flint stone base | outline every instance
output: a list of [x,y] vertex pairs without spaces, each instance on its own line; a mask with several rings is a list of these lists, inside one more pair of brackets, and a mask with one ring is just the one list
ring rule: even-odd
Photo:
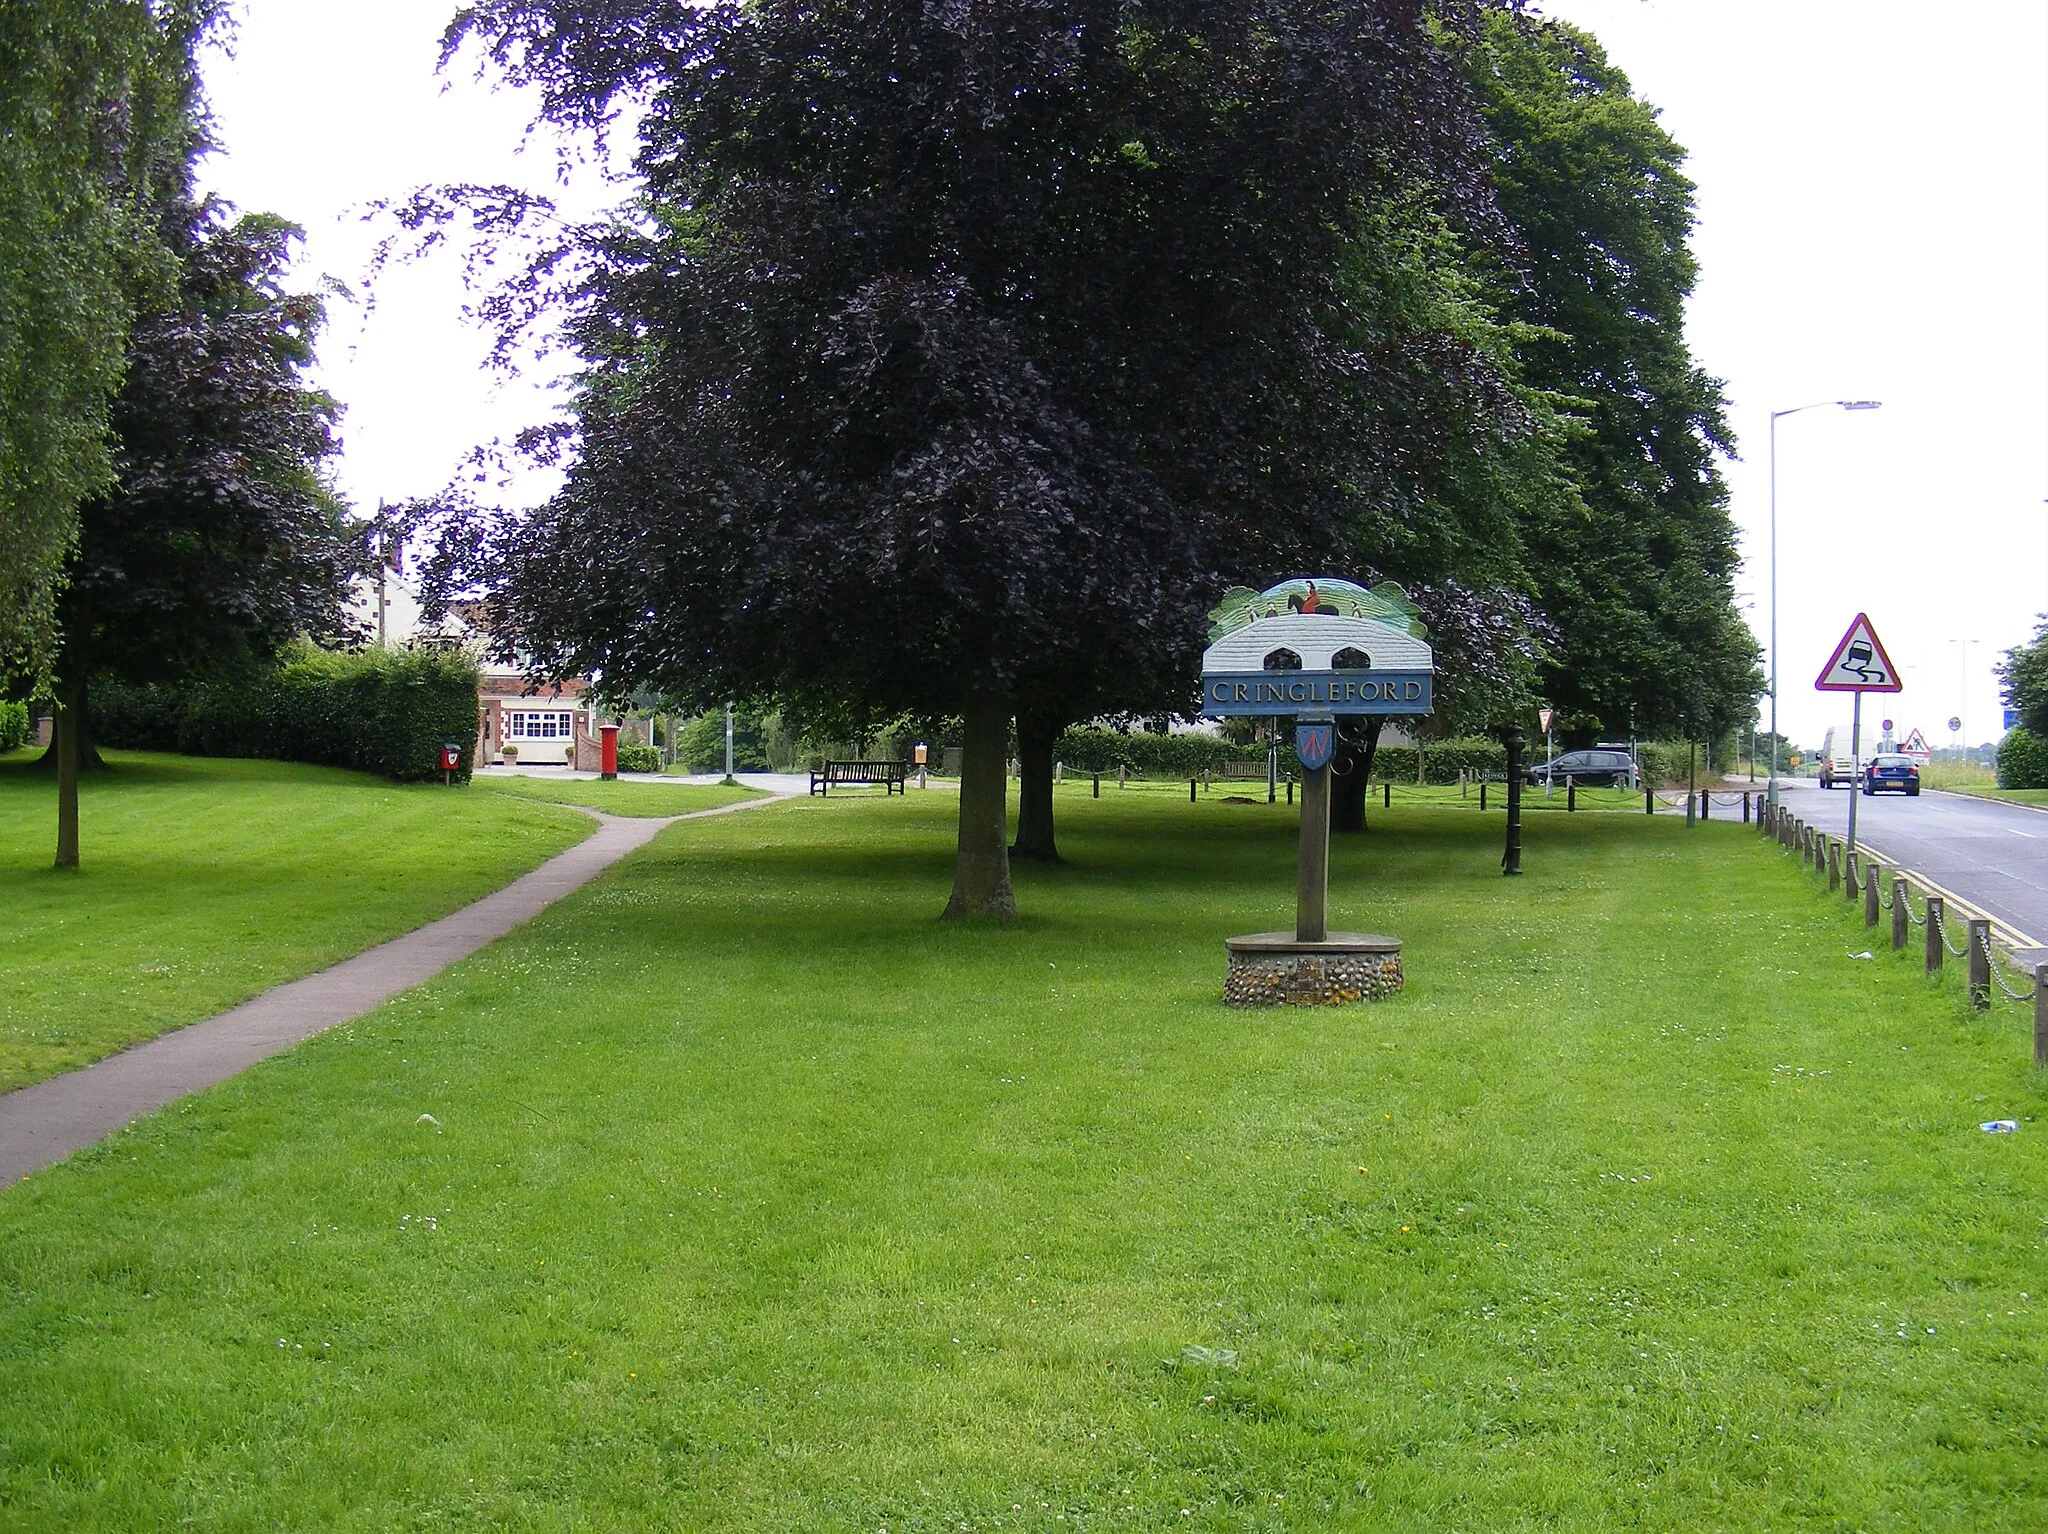
[[1235,1006],[1301,1005],[1331,1006],[1378,1000],[1402,990],[1404,981],[1400,940],[1391,937],[1350,933],[1333,933],[1321,942],[1301,942],[1290,932],[1274,932],[1226,939],[1228,960],[1224,989],[1225,1004]]

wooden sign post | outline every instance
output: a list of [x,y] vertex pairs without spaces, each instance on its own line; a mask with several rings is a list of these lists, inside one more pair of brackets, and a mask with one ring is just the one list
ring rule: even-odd
[[1390,994],[1403,984],[1399,939],[1327,930],[1331,769],[1338,747],[1336,720],[1347,715],[1426,715],[1433,705],[1433,656],[1414,608],[1397,586],[1368,589],[1344,581],[1300,579],[1257,592],[1233,587],[1215,613],[1203,665],[1204,713],[1211,716],[1293,719],[1294,748],[1303,768],[1295,930],[1228,938],[1225,1001],[1233,1005],[1346,1004]]

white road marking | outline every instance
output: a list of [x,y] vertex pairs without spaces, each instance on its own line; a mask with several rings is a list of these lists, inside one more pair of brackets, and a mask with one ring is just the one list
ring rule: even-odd
[[2034,834],[2010,828],[2006,828],[2009,834],[2028,839],[2035,839]]

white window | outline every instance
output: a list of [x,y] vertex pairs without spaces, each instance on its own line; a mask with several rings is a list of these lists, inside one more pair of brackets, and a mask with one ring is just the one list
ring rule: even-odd
[[524,710],[506,710],[506,739],[546,740],[569,739],[573,732],[573,713],[567,712]]

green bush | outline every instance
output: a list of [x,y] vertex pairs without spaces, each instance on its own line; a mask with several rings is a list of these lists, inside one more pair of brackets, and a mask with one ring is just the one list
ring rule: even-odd
[[[724,715],[722,710],[699,716],[681,727],[677,736],[677,761],[690,773],[723,772],[725,759]],[[747,710],[736,710],[734,718],[734,766],[736,771],[770,771],[770,764],[765,748],[762,716]]]
[[1203,733],[1162,733],[1112,730],[1098,726],[1074,726],[1063,732],[1055,748],[1055,759],[1078,773],[1114,772],[1120,766],[1130,771],[1161,778],[1187,778],[1260,753],[1255,749]]
[[2048,787],[2048,739],[2022,726],[2014,726],[1997,747],[1997,787],[2013,789]]
[[0,702],[0,753],[16,750],[28,742],[30,730],[30,719],[26,703]]
[[[1506,769],[1506,750],[1499,741],[1480,737],[1466,737],[1426,743],[1423,751],[1427,781],[1434,784],[1456,783],[1462,771],[1501,773]],[[1413,746],[1383,745],[1374,753],[1373,776],[1378,780],[1412,784],[1416,777],[1416,750]]]
[[653,746],[634,743],[620,743],[617,748],[617,765],[620,771],[639,773],[659,773],[662,765],[659,751]]
[[306,644],[294,650],[275,669],[248,677],[211,682],[142,686],[100,685],[89,695],[94,737],[101,744],[203,756],[277,758],[353,768],[404,781],[424,781],[440,777],[439,755],[443,742],[457,743],[462,753],[458,776],[467,779],[479,727],[478,674],[474,659],[458,650],[372,650],[330,653]]

